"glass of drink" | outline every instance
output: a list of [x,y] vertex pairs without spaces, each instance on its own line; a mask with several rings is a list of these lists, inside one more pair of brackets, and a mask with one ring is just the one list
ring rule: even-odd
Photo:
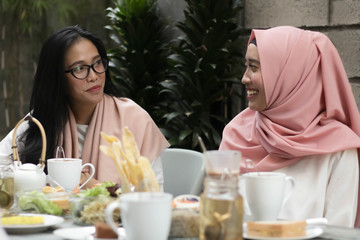
[[237,178],[229,177],[222,179],[218,179],[210,177],[206,177],[205,182],[205,189],[201,196],[200,205],[200,240],[219,239],[225,240],[242,239],[242,235],[243,231],[242,227],[243,221],[243,199],[238,190],[238,182]]
[[8,209],[13,205],[14,201],[14,171],[13,162],[10,156],[0,156],[0,208],[3,209]]
[[237,151],[229,150],[220,150],[222,151],[214,150],[204,152],[204,157],[206,173],[208,177],[214,178],[221,179],[219,178],[228,176],[237,178],[239,176],[241,160],[241,152]]

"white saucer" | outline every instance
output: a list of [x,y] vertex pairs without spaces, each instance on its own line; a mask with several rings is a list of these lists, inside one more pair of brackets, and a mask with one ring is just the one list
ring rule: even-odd
[[323,233],[323,229],[319,227],[312,228],[306,229],[306,235],[301,237],[290,237],[286,238],[276,237],[259,237],[249,236],[247,235],[245,226],[244,225],[243,232],[243,237],[249,239],[257,240],[264,239],[268,239],[275,240],[273,239],[290,240],[296,240],[311,239],[319,236]]
[[[96,236],[95,238],[94,236],[95,232],[96,231],[94,226],[89,226],[91,227],[82,227],[68,228],[64,228],[58,229],[53,232],[53,234],[62,238],[72,240],[85,240],[83,239],[90,240],[97,240]],[[118,233],[122,235],[120,236],[125,236],[125,232],[124,228],[120,227],[119,229],[118,227]],[[115,240],[113,239],[103,239],[103,238],[100,240]]]

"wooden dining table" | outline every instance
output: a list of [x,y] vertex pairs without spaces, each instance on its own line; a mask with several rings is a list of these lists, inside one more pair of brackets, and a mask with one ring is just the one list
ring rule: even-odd
[[[84,227],[74,224],[70,216],[66,216],[63,222],[50,227],[44,231],[24,234],[20,233],[12,233],[8,234],[9,240],[65,240],[69,238],[63,238],[52,233],[57,229],[70,228],[75,228]],[[320,224],[318,225],[314,225],[310,227],[322,228],[323,232],[319,237],[313,238],[318,240],[320,239],[325,240],[329,239],[334,240],[338,239],[341,240],[360,239],[360,229],[354,228],[349,228],[343,227]],[[84,240],[93,240],[93,236],[88,238],[84,238]],[[182,240],[189,240],[184,238]],[[194,238],[190,240],[195,240]],[[177,239],[175,240],[179,240],[181,239]]]

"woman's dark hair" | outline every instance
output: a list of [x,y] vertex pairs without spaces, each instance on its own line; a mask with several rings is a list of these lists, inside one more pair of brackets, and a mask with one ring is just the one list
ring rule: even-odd
[[[55,150],[59,143],[59,139],[69,115],[68,109],[67,88],[64,65],[66,50],[81,38],[89,39],[96,47],[101,57],[108,60],[106,50],[101,40],[89,32],[78,26],[69,26],[58,31],[49,37],[42,47],[34,80],[34,83],[29,107],[31,115],[40,121],[45,130],[47,143],[46,155],[46,159],[54,157]],[[37,125],[29,121],[29,127],[19,141],[23,143],[21,148],[19,148],[20,159],[24,162],[38,163],[41,153],[42,142],[41,133]],[[111,80],[109,68],[105,71],[106,77],[104,92],[110,95],[116,95],[115,87]]]

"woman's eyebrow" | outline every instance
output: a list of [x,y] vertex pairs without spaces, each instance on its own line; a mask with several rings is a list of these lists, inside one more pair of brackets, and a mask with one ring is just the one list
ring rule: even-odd
[[249,59],[246,60],[252,63],[260,64],[260,61],[256,59],[251,58]]
[[73,63],[69,66],[67,67],[70,68],[71,68],[76,65],[80,65],[84,64],[84,61],[77,61]]
[[[85,61],[81,60],[77,61],[76,61],[69,66],[68,68],[72,68],[74,66],[79,64],[82,65],[86,65]],[[93,61],[96,59],[102,57],[99,55],[97,55],[93,57],[92,60]]]

